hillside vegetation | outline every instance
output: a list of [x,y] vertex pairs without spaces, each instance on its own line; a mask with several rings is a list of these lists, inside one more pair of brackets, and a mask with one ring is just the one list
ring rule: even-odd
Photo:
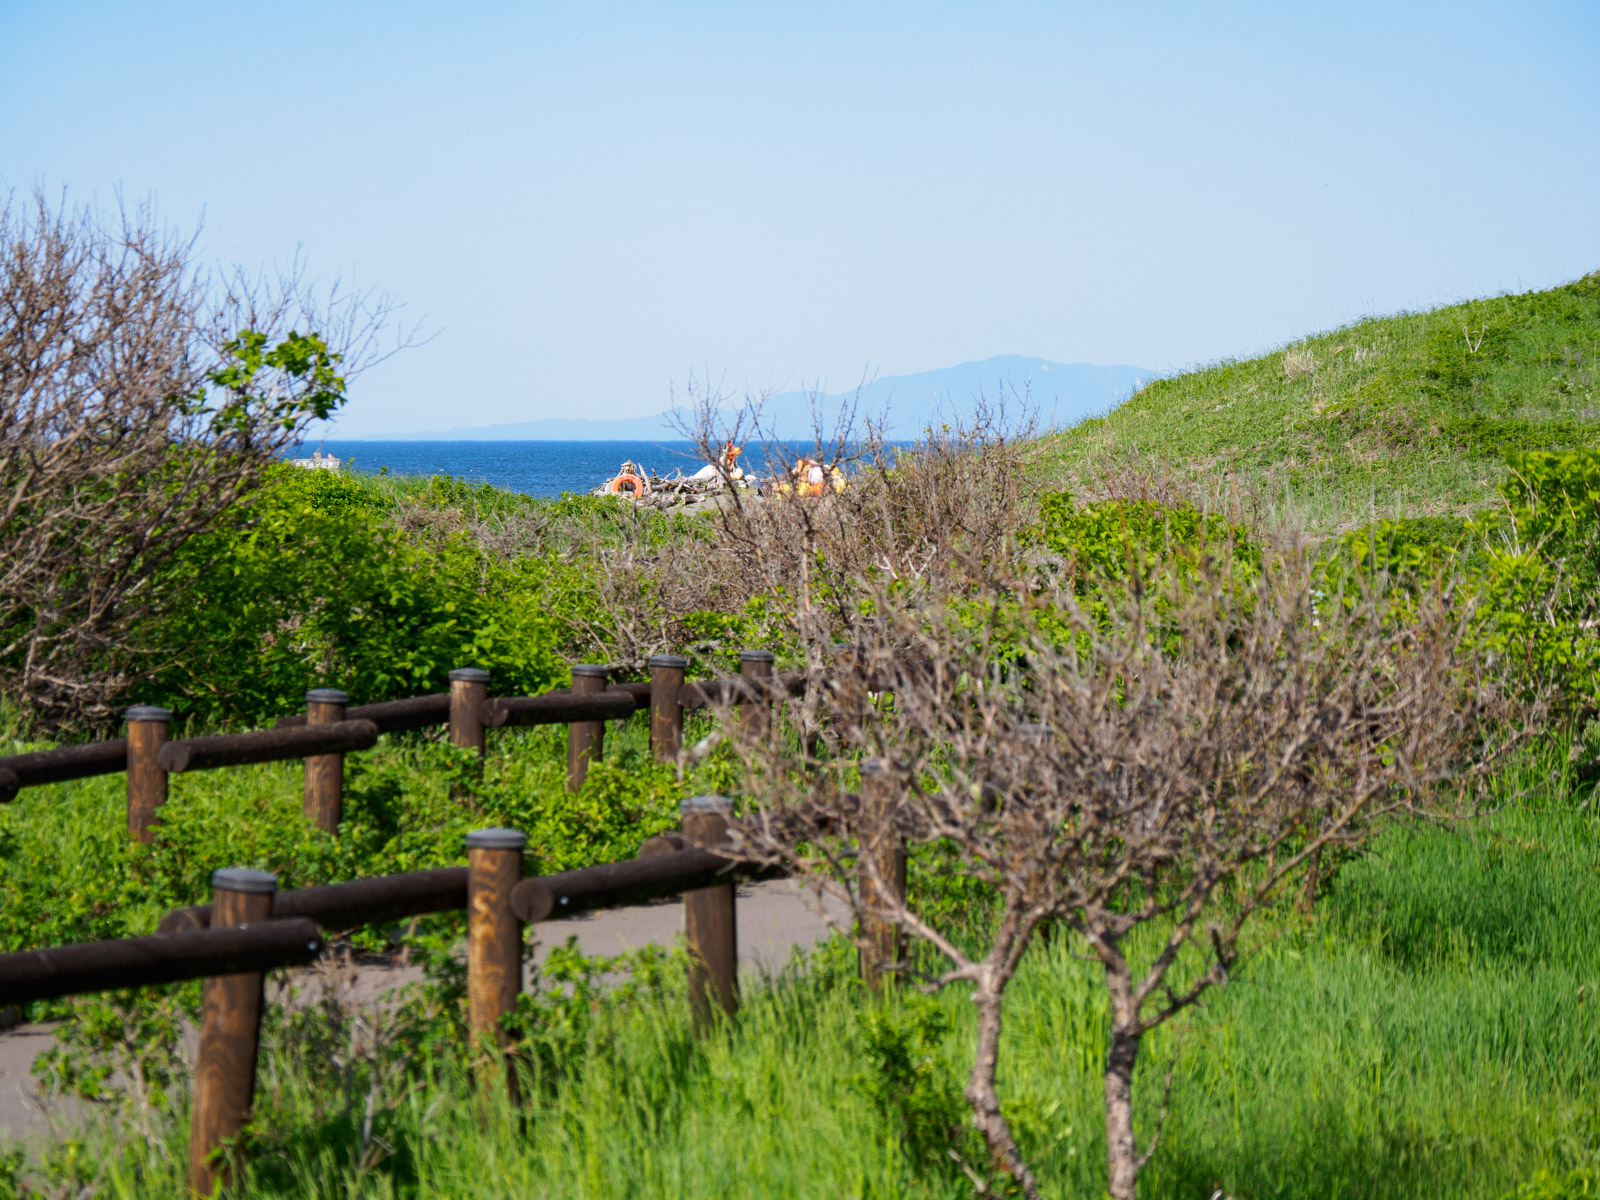
[[1524,450],[1566,450],[1592,443],[1600,426],[1600,271],[1560,287],[1364,321],[1295,342],[1280,351],[1244,361],[1228,361],[1152,383],[1106,417],[1089,420],[1048,440],[1049,458],[1089,491],[1107,456],[1153,456],[1207,488],[1242,487],[1318,532],[1336,532],[1382,517],[1464,517],[1492,502],[1509,454]]

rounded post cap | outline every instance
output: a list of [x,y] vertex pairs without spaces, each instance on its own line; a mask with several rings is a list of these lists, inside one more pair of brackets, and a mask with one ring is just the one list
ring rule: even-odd
[[146,705],[136,705],[126,709],[124,715],[125,721],[156,721],[171,722],[173,714],[170,709],[158,706]]
[[682,655],[668,654],[660,654],[650,657],[647,661],[647,667],[652,668],[670,668],[685,669],[689,664],[688,658]]
[[610,674],[606,666],[599,664],[576,664],[571,667],[571,673],[574,677],[605,678]]
[[486,683],[490,680],[489,672],[479,668],[466,667],[449,670],[448,677],[453,682],[463,682]]
[[524,850],[527,844],[527,837],[521,832],[510,828],[496,827],[469,831],[466,836],[466,844],[469,849]]
[[739,656],[740,662],[765,663],[775,663],[775,656],[772,652],[763,650],[742,650]]
[[731,814],[734,802],[728,797],[716,794],[701,794],[684,799],[680,804],[680,814],[687,815],[698,813],[719,813],[724,815]]
[[212,876],[212,890],[219,890],[255,894],[271,894],[276,892],[278,887],[277,876],[273,873],[242,867],[229,867],[215,870]]
[[331,688],[316,688],[307,691],[305,698],[307,704],[337,704],[344,705],[349,703],[349,694],[342,690]]

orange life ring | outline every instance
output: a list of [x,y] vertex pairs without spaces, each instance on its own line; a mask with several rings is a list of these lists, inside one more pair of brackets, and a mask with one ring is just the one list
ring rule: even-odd
[[638,498],[648,493],[648,482],[641,476],[631,472],[624,472],[604,483],[603,488],[606,495],[626,495]]

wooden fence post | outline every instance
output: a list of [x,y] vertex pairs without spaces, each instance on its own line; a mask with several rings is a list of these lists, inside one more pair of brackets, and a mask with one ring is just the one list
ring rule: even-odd
[[684,682],[688,659],[680,655],[662,654],[651,657],[647,663],[651,676],[651,713],[650,740],[654,758],[658,761],[677,763],[681,750],[683,718],[679,695]]
[[140,705],[125,710],[128,744],[126,770],[127,788],[127,814],[129,834],[136,842],[149,842],[153,836],[153,828],[160,808],[168,799],[168,776],[157,760],[160,749],[169,739],[172,714],[167,708]]
[[459,668],[449,671],[450,689],[449,737],[452,745],[476,749],[481,756],[485,751],[484,727],[479,710],[487,695],[489,672],[476,668]]
[[[304,810],[307,820],[326,832],[336,833],[342,817],[342,790],[344,757],[342,753],[312,756],[305,759],[304,778]],[[349,697],[344,691],[328,688],[309,690],[306,695],[306,726],[337,723],[344,720]]]
[[[740,705],[740,717],[746,736],[754,741],[770,737],[772,700],[758,701],[746,701]],[[773,676],[775,657],[771,652],[760,650],[745,650],[740,653],[740,677],[755,682],[757,686],[770,682]]]
[[[264,977],[260,972],[207,978],[204,984],[199,1045],[193,1093],[193,1107],[187,1182],[192,1193],[207,1198],[219,1186],[227,1188],[232,1182],[232,1164],[218,1159],[224,1141],[238,1136],[248,1119],[254,1089]],[[234,866],[213,873],[212,928],[248,924],[269,919],[277,883],[275,875]]]
[[[730,1019],[736,1016],[739,1000],[737,981],[737,935],[735,885],[731,882],[684,893],[685,928],[690,954],[690,1002],[696,1029],[703,1032],[714,1023],[713,1003]],[[730,799],[716,795],[702,795],[685,799],[680,806],[683,837],[691,845],[709,849],[725,845],[732,806]]]
[[871,990],[879,991],[885,978],[894,977],[893,968],[904,960],[905,937],[895,923],[871,914],[871,909],[890,899],[904,901],[907,883],[907,860],[903,840],[892,826],[901,783],[891,765],[881,760],[870,760],[861,764],[862,841],[860,846],[859,891],[864,912],[860,919],[861,933],[867,945],[860,950],[859,967],[861,977]]
[[480,1082],[487,1096],[503,1085],[516,1097],[516,1080],[504,1053],[510,1039],[501,1022],[514,1008],[522,986],[522,925],[510,907],[510,893],[521,878],[526,838],[519,830],[491,828],[468,832],[468,963],[469,1031],[479,1054],[494,1046],[499,1063],[487,1062],[480,1071]]
[[[589,763],[603,758],[604,721],[583,721],[569,724],[567,790],[574,792],[580,790],[586,779]],[[579,664],[572,667],[572,691],[574,695],[592,695],[604,691],[607,685],[608,673],[604,666],[593,664]]]

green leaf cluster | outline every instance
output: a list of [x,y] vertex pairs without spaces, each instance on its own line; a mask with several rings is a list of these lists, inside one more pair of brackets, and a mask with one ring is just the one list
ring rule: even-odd
[[1206,513],[1187,503],[1162,504],[1151,500],[1106,500],[1080,505],[1065,491],[1046,495],[1041,504],[1041,526],[1033,542],[1063,562],[1069,574],[1087,588],[1097,579],[1149,578],[1159,572],[1171,572],[1192,579],[1207,555],[1229,554],[1247,578],[1260,568],[1260,552],[1244,530],[1215,513]]
[[1261,550],[1242,526],[1188,504],[1162,504],[1144,499],[1107,499],[1078,505],[1067,491],[1055,491],[1040,503],[1040,527],[1030,540],[1063,572],[1076,594],[1088,598],[1112,582],[1192,584],[1212,560],[1231,560],[1236,579],[1248,583],[1261,569]]
[[1600,450],[1581,449],[1561,452],[1525,452],[1509,456],[1510,476],[1500,489],[1505,509],[1482,519],[1478,526],[1487,545],[1488,566],[1482,584],[1488,636],[1514,667],[1519,663],[1555,680],[1580,707],[1592,707],[1600,675],[1600,644],[1593,631],[1596,580],[1600,577]]
[[210,408],[206,393],[197,394],[192,412],[209,412],[214,431],[246,433],[264,419],[289,432],[311,419],[326,420],[345,402],[346,380],[337,370],[343,356],[330,350],[320,334],[291,331],[275,345],[269,345],[267,334],[245,328],[224,345],[225,362],[208,375],[208,382],[223,393],[222,401]]

